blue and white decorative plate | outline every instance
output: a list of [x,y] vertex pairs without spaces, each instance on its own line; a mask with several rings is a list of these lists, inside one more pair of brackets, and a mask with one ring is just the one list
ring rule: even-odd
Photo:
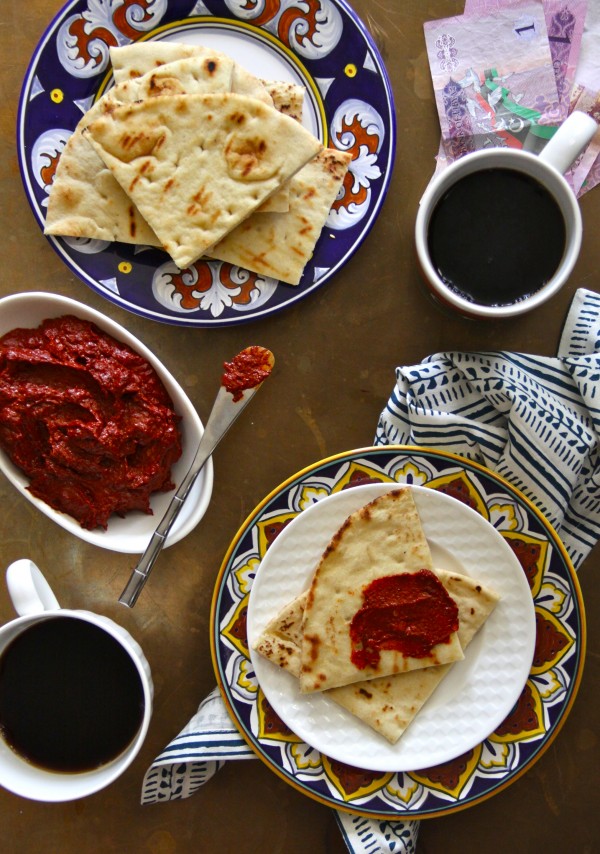
[[227,53],[258,77],[291,81],[306,87],[304,124],[326,145],[353,152],[349,174],[297,288],[222,262],[201,261],[184,271],[178,271],[165,253],[155,248],[72,238],[47,238],[68,267],[97,293],[128,310],[151,319],[182,326],[209,327],[233,325],[269,315],[299,301],[329,280],[361,245],[379,213],[391,179],[395,149],[395,113],[390,85],[381,57],[366,28],[344,0],[143,0],[70,0],[56,16],[39,43],[26,73],[19,106],[17,134],[19,163],[26,193],[38,223],[43,227],[50,189],[60,154],[82,116],[112,81],[109,48],[140,40],[159,40],[204,44]]
[[[264,499],[243,524],[226,554],[216,583],[211,618],[211,650],[220,690],[232,717],[243,737],[268,767],[301,792],[328,806],[373,817],[422,818],[445,814],[474,805],[500,791],[526,772],[550,745],[566,719],[580,682],[585,654],[585,618],[579,583],[563,544],[539,510],[505,480],[476,463],[445,452],[408,446],[388,446],[356,450],[327,458],[295,474]],[[535,643],[533,660],[525,685],[513,708],[487,738],[447,761],[405,771],[364,769],[351,764],[352,743],[348,742],[345,761],[332,758],[308,745],[279,717],[258,684],[248,647],[247,618],[251,587],[262,558],[281,531],[297,516],[323,498],[364,484],[408,484],[436,490],[463,502],[495,528],[521,565],[535,612]]]

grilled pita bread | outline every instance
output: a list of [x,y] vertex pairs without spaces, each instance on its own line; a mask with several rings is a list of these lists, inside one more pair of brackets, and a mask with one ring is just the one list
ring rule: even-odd
[[124,80],[106,93],[88,110],[67,142],[59,160],[49,199],[44,231],[46,234],[115,241],[143,245],[159,246],[161,242],[84,135],[84,128],[97,119],[112,112],[116,106],[167,94],[189,94],[211,92],[230,92],[232,84],[234,61],[220,53],[206,51],[201,55],[188,58],[154,69],[142,77]]
[[88,125],[83,133],[160,240],[162,246],[181,269],[188,267],[256,209],[276,190],[322,149],[321,143],[296,122],[253,98],[231,93],[220,94],[164,96],[114,108]]
[[[197,62],[220,57],[223,63],[230,58],[226,55],[201,45],[178,43],[149,41],[133,43],[126,46],[110,48],[110,52],[114,78],[117,83],[127,80],[133,81],[141,77],[146,77],[156,69],[173,68],[177,62],[187,59]],[[304,88],[296,85],[277,81],[269,82],[260,80],[234,61],[233,65],[230,91],[258,99],[291,117],[301,120]],[[289,210],[289,192],[286,184],[281,189],[268,198],[264,203],[260,210],[283,212]],[[185,92],[194,92],[189,87]]]
[[300,689],[306,693],[460,660],[464,657],[457,633],[453,631],[448,642],[435,644],[427,656],[413,657],[394,649],[381,649],[378,663],[360,668],[352,661],[352,644],[349,627],[354,616],[362,606],[363,590],[375,580],[386,576],[417,572],[424,569],[433,572],[432,558],[410,488],[401,488],[388,492],[351,514],[332,539],[318,565],[312,580],[304,613]]
[[[123,46],[109,48],[115,83],[140,77],[162,66],[182,59],[193,58],[220,57],[222,62],[229,58],[224,54],[201,45],[155,41],[136,42]],[[239,64],[234,63],[232,86],[233,92],[255,98],[273,107],[273,100],[263,83]]]
[[277,110],[301,123],[303,116],[303,109],[305,93],[305,88],[297,84],[286,81],[273,81],[261,80],[262,84],[272,99],[273,105]]
[[292,285],[299,284],[305,265],[312,256],[314,249],[345,176],[352,158],[350,154],[333,149],[324,149],[289,180],[289,211],[280,213],[259,211],[250,216],[213,247],[211,257],[244,267],[265,276],[269,276]]
[[[393,744],[397,742],[453,665],[445,664],[355,683],[327,690],[325,695],[343,707]],[[302,619],[309,591],[305,591],[268,624],[254,646],[255,650],[278,666],[299,678],[301,667]],[[436,573],[458,606],[460,623],[458,636],[464,651],[494,609],[499,598],[495,592],[466,576],[437,569]]]
[[[280,112],[301,123],[302,122],[303,106],[305,89],[301,86],[283,81],[263,81],[261,81],[273,102],[273,106]],[[290,189],[288,181],[281,188],[264,202],[257,212],[287,212],[290,208]]]

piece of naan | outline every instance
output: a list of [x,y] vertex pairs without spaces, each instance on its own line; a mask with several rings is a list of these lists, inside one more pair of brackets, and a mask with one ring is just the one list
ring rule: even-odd
[[[197,58],[201,59],[219,57],[224,61],[227,55],[206,46],[182,43],[152,40],[135,42],[128,45],[110,48],[110,55],[115,83],[135,79],[155,70],[164,65],[188,58]],[[273,101],[263,82],[238,63],[234,63],[232,92],[253,97],[273,107]]]
[[457,661],[464,657],[456,630],[451,633],[447,641],[436,643],[426,655],[412,656],[399,649],[380,648],[377,663],[358,666],[352,659],[353,648],[350,631],[351,622],[363,604],[363,593],[374,581],[387,577],[433,570],[431,554],[411,490],[406,487],[385,493],[350,515],[333,537],[320,560],[312,580],[304,613],[300,687],[303,692],[319,691],[364,680]]
[[45,234],[115,241],[143,245],[160,246],[159,239],[84,135],[84,129],[98,118],[110,113],[116,106],[158,96],[177,94],[194,94],[231,91],[234,65],[233,60],[218,53],[206,51],[203,55],[181,59],[168,66],[162,66],[141,77],[125,79],[103,95],[84,115],[62,151],[50,192],[44,230]]
[[[153,40],[136,42],[129,45],[111,48],[110,53],[114,78],[117,83],[127,80],[135,80],[152,72],[183,60],[203,61],[207,58],[221,57],[223,62],[230,57],[203,45],[157,41]],[[258,99],[295,118],[301,113],[304,93],[303,87],[276,81],[262,81],[244,67],[234,61],[230,91]],[[287,211],[289,207],[288,187],[284,185],[281,189],[268,198],[263,204],[265,211]]]
[[[393,744],[397,742],[453,665],[445,664],[359,682],[327,690],[323,693]],[[304,591],[267,625],[254,645],[254,649],[276,665],[299,677],[301,668],[302,622],[308,591]],[[466,576],[436,568],[436,573],[459,609],[459,622],[458,637],[464,651],[498,604],[499,597],[493,590]]]
[[277,110],[294,119],[299,122],[302,122],[305,93],[305,88],[297,84],[287,81],[279,81],[261,80],[262,84],[272,99],[273,105]]
[[285,212],[265,212],[262,208],[244,221],[213,247],[211,257],[243,267],[292,285],[298,285],[306,265],[312,256],[316,244],[340,189],[352,158],[350,154],[326,147],[289,180],[289,210]]
[[220,94],[164,96],[116,107],[88,125],[84,134],[156,235],[177,266],[183,269],[191,265],[255,210],[286,181],[323,149],[321,143],[294,120],[253,98],[231,93]]

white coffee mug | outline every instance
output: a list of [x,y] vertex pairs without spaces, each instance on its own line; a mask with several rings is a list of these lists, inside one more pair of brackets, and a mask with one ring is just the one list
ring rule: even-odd
[[[569,116],[538,156],[521,149],[499,148],[483,149],[463,156],[432,179],[421,200],[415,224],[415,240],[417,256],[424,281],[430,293],[440,304],[470,318],[506,318],[529,311],[552,297],[565,284],[577,261],[582,239],[582,218],[576,197],[563,175],[598,130],[596,122],[586,114],[576,111]],[[472,300],[451,287],[441,276],[431,257],[429,242],[430,224],[438,203],[461,179],[479,171],[505,169],[523,173],[536,181],[551,194],[561,212],[565,229],[564,250],[555,271],[548,281],[532,293],[508,304],[486,305]],[[490,207],[494,201],[490,196]]]
[[99,767],[80,772],[47,770],[28,761],[11,748],[0,731],[0,785],[18,795],[37,801],[59,802],[82,798],[107,786],[122,774],[138,753],[146,736],[152,712],[153,686],[149,665],[140,646],[127,631],[108,618],[85,610],[62,609],[40,570],[28,558],[11,563],[6,574],[7,586],[15,609],[20,616],[0,628],[0,659],[11,643],[29,628],[44,621],[61,619],[66,617],[84,621],[102,630],[118,643],[128,655],[139,675],[143,694],[143,711],[139,728],[131,741],[119,755]]

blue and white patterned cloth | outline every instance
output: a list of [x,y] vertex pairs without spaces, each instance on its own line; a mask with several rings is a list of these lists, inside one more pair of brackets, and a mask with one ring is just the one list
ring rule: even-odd
[[500,475],[526,495],[546,516],[563,541],[576,569],[600,537],[600,456],[598,444],[600,433],[600,294],[580,289],[574,297],[563,331],[556,358],[505,352],[451,352],[432,355],[416,366],[396,368],[396,386],[378,424],[375,444],[413,444],[451,452],[480,463]]
[[[600,294],[580,289],[574,297],[563,331],[557,356],[552,358],[509,352],[443,353],[430,356],[417,366],[396,368],[396,385],[378,423],[375,444],[412,444],[441,449],[480,462],[519,488],[546,516],[560,534],[577,569],[600,536]],[[142,804],[188,797],[211,778],[226,760],[254,758],[254,754],[234,727],[216,688],[201,704],[196,715],[156,759],[144,778]],[[416,850],[419,821],[376,821],[336,810],[336,817],[348,849],[355,854],[413,854]]]

